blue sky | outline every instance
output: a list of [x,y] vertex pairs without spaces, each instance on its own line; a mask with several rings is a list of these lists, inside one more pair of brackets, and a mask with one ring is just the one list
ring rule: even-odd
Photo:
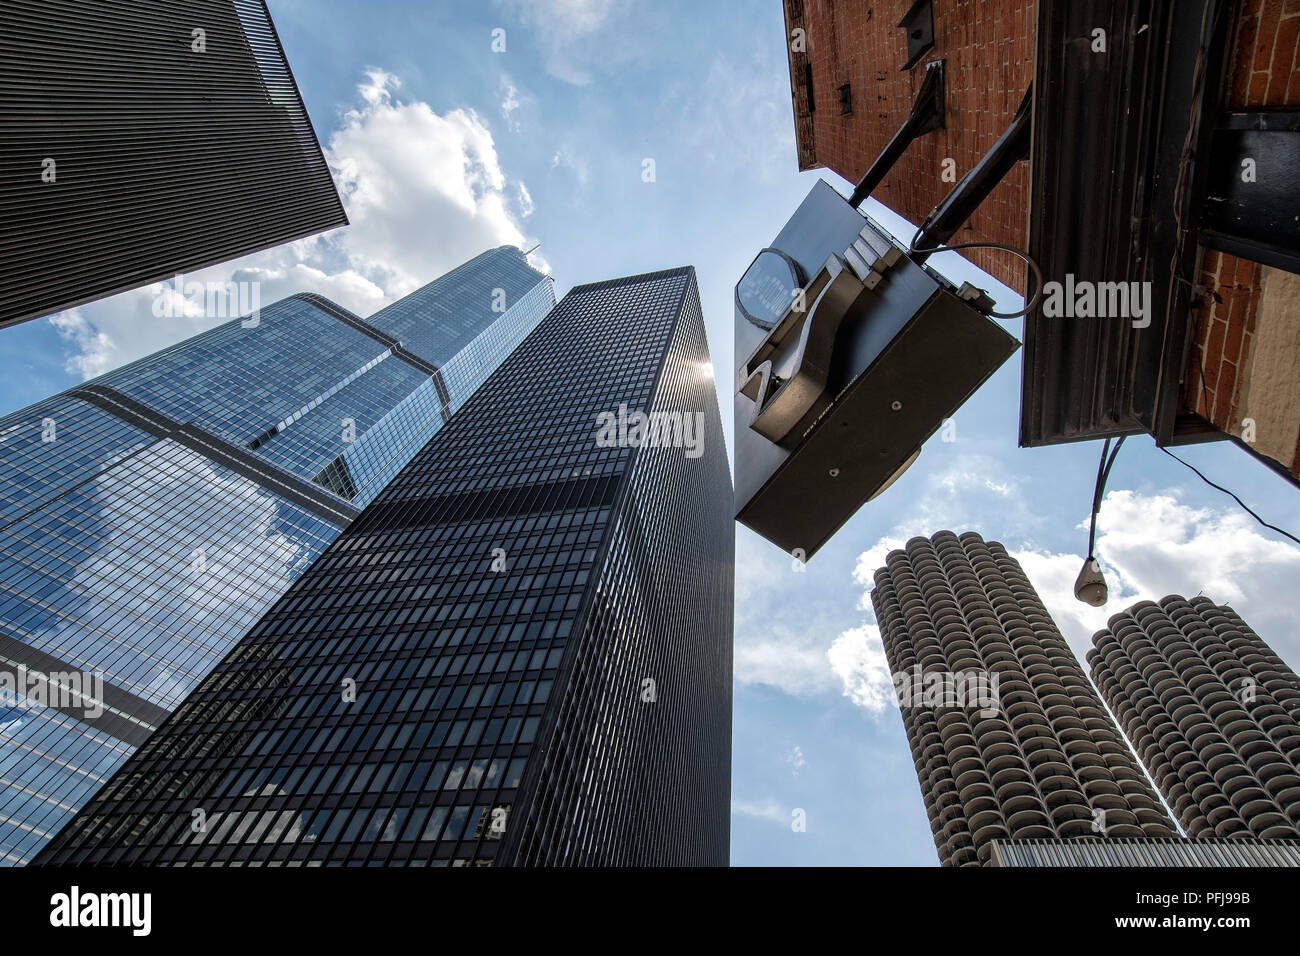
[[[271,13],[353,221],[350,227],[211,269],[199,277],[259,279],[264,302],[309,289],[366,314],[493,245],[543,243],[535,261],[550,268],[560,295],[575,284],[686,264],[696,266],[730,447],[732,286],[759,248],[767,244],[820,175],[846,193],[849,186],[829,171],[797,172],[781,10],[778,0],[648,4],[617,0],[493,0],[473,3],[270,0]],[[887,675],[866,596],[871,573],[891,546],[943,528],[978,531],[1016,553],[1077,652],[1107,617],[1141,598],[1202,593],[1234,607],[1293,667],[1300,666],[1295,582],[1300,579],[1300,549],[1256,525],[1231,502],[1140,437],[1127,441],[1112,475],[1099,524],[1098,552],[1110,579],[1112,601],[1100,611],[1076,603],[1069,592],[1084,552],[1098,443],[1039,449],[1016,448],[1020,367],[1018,354],[956,415],[956,441],[930,440],[912,470],[850,521],[801,573],[782,552],[738,528],[733,803],[733,864],[937,864],[900,718],[880,696]],[[145,289],[0,334],[0,412],[10,411],[198,331],[217,320],[153,318]],[[1224,444],[1186,448],[1180,453],[1285,529],[1300,530],[1300,495],[1243,452]],[[1004,312],[1019,308],[1018,298],[950,253],[931,264],[994,291]],[[869,212],[905,238],[912,229],[877,206]],[[806,832],[790,827],[795,808],[806,813]],[[491,49],[496,29],[505,30],[505,52]],[[647,159],[654,161],[654,181],[642,179]]]

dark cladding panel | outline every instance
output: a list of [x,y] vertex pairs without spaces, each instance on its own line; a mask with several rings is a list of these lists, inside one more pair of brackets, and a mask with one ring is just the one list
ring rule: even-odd
[[109,4],[79,0],[10,0],[0,26],[0,224],[0,326],[35,318],[348,223],[263,0],[142,0]]
[[[732,495],[698,292],[692,276],[677,307],[680,313],[650,408],[655,414],[699,416],[699,458],[677,447],[644,447],[637,454],[609,527],[607,547],[581,628],[576,628],[559,680],[565,689],[543,722],[543,751],[529,767],[523,808],[505,842],[511,861],[523,865],[727,865],[729,849],[734,534],[730,521]],[[601,299],[622,292],[618,284],[589,293]],[[589,774],[588,766],[606,767],[603,773]]]

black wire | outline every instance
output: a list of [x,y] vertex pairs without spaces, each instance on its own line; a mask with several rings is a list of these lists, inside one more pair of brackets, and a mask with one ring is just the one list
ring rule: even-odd
[[1191,470],[1210,486],[1232,497],[1240,507],[1253,517],[1260,525],[1276,532],[1299,544],[1300,539],[1284,530],[1266,522],[1255,512],[1244,503],[1236,494],[1212,481],[1191,464],[1175,455],[1166,448],[1162,447],[1160,449],[1172,458]]
[[909,243],[908,252],[909,256],[921,253],[928,255],[949,251],[974,248],[992,248],[1012,253],[1025,261],[1033,274],[1035,281],[1035,291],[1025,308],[1018,312],[1010,313],[1002,313],[990,311],[986,314],[992,317],[1002,319],[1018,318],[1027,315],[1038,303],[1041,297],[1043,288],[1042,274],[1037,262],[1024,251],[1009,245],[993,242],[974,242],[951,245],[943,244],[934,249],[919,250],[915,248],[915,243],[925,228],[924,224],[917,229]]
[[1093,558],[1094,554],[1096,522],[1106,482],[1126,436],[1121,436],[1111,452],[1111,438],[1106,438],[1099,463],[1098,476],[1095,484],[1090,523],[1088,558]]
[[[1117,441],[1109,461],[1106,466],[1102,481],[1102,491],[1104,491],[1105,484],[1108,482],[1109,475],[1120,450],[1127,436],[1121,436]],[[1100,507],[1100,494],[1098,497],[1098,507]]]
[[1106,438],[1099,463],[1098,472],[1094,487],[1090,519],[1089,546],[1087,556],[1090,560],[1093,556],[1095,539],[1096,520],[1098,509],[1098,501],[1107,459],[1110,448],[1111,438]]

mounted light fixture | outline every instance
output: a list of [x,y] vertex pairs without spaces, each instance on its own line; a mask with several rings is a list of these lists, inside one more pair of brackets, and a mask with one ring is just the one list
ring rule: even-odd
[[968,284],[959,288],[912,258],[878,225],[851,206],[825,182],[818,182],[777,238],[754,259],[735,289],[736,518],[786,551],[809,559],[859,507],[888,488],[915,460],[924,441],[1015,351],[1019,342],[983,313],[988,296]]
[[1077,600],[1095,607],[1103,606],[1108,600],[1108,588],[1096,559],[1090,556],[1085,561],[1075,582],[1074,591]]
[[944,63],[931,61],[909,116],[847,199],[820,180],[773,241],[759,252],[735,288],[735,494],[737,520],[803,561],[811,557],[863,504],[884,492],[914,463],[924,443],[1019,346],[1017,340],[990,318],[993,302],[987,293],[966,282],[959,287],[925,264],[1028,148],[1029,92],[1012,124],[970,174],[957,184],[906,248],[858,209],[915,138],[944,126]]

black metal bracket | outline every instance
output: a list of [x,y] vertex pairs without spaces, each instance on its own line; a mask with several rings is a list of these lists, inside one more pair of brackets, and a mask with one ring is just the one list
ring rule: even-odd
[[953,235],[1017,162],[1029,156],[1033,93],[1032,82],[1024,95],[1013,121],[985,155],[954,187],[926,218],[916,239],[914,260],[921,263]]
[[1300,184],[1300,113],[1290,108],[1227,113],[1214,129],[1199,240],[1203,245],[1295,273],[1300,273],[1300,219],[1296,216]]
[[916,0],[903,17],[897,26],[907,31],[908,60],[900,69],[904,71],[910,70],[934,45],[933,13],[931,0]]
[[915,138],[934,130],[945,128],[945,105],[944,60],[937,60],[927,66],[923,83],[908,117],[858,183],[848,201],[851,207],[857,208],[883,179]]

